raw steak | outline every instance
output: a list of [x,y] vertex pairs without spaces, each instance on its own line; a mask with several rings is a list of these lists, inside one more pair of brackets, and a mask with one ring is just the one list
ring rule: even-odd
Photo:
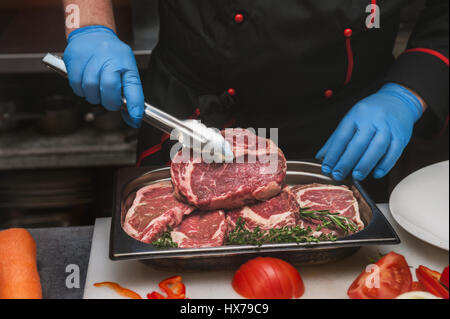
[[[341,186],[318,184],[310,184],[308,185],[301,185],[293,187],[292,190],[296,197],[301,208],[309,208],[312,210],[327,210],[333,213],[338,213],[343,216],[350,217],[360,230],[364,228],[364,225],[360,218],[359,207],[357,200],[352,191],[346,186]],[[306,221],[299,218],[299,225],[305,228],[310,227],[314,230],[322,223],[319,221]],[[322,234],[327,234],[331,233],[337,236],[342,236],[343,232],[326,229],[322,229],[319,231],[315,231],[313,234],[318,237]]]
[[158,235],[166,231],[168,227],[174,227],[181,223],[184,216],[190,214],[195,208],[184,203],[179,202],[173,195],[173,187],[171,181],[152,184],[141,189],[137,193],[133,204],[127,213],[123,226],[124,231],[129,235],[134,238],[145,243],[150,243],[156,239]]
[[232,129],[221,132],[232,146],[235,157],[234,163],[213,163],[209,164],[202,162],[199,155],[188,154],[188,158],[180,152],[174,157],[171,167],[172,180],[179,197],[202,210],[231,209],[240,207],[268,199],[280,193],[286,173],[286,160],[281,150],[270,140],[259,137],[246,129]]
[[224,212],[220,210],[217,211],[209,212],[204,212],[198,211],[185,218],[180,225],[175,228],[171,233],[171,237],[174,242],[177,243],[179,248],[191,248],[212,247],[223,246],[225,235],[227,231],[227,226]]
[[258,226],[263,230],[266,230],[275,228],[292,227],[297,225],[297,215],[300,208],[293,193],[290,191],[289,187],[285,187],[281,193],[277,196],[272,198],[268,201],[234,210],[227,213],[228,231],[234,230],[239,217],[245,222],[245,228],[252,230]]

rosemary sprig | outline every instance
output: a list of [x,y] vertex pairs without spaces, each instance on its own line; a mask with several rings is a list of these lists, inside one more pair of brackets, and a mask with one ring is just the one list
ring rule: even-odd
[[162,234],[159,238],[152,242],[152,245],[159,248],[178,248],[178,247],[177,243],[173,242],[170,234],[172,230],[169,228],[167,231]]
[[[245,226],[245,221],[240,216],[236,223],[235,229],[229,233],[226,243],[228,245],[249,245],[260,246],[264,244],[287,243],[315,243],[325,241],[336,241],[337,237],[331,233],[327,234],[322,234],[318,237],[313,236],[311,226],[305,229],[299,226],[285,227],[276,229],[262,230],[259,226],[252,230],[248,230]],[[339,229],[346,233],[359,231],[356,225],[350,218],[324,210],[313,211],[308,208],[300,210],[299,214],[302,219],[310,221],[315,220],[321,221],[323,224],[316,226],[315,232],[325,228],[330,229]],[[165,232],[156,240],[151,243],[156,247],[161,248],[177,248],[178,246],[171,238],[171,229]]]
[[317,220],[323,223],[317,227],[316,230],[319,231],[324,228],[339,230],[342,230],[345,234],[357,232],[358,228],[356,224],[349,218],[345,216],[342,216],[338,213],[332,213],[327,210],[310,210],[310,208],[304,208],[300,209],[299,216],[303,219],[309,221]]
[[322,235],[319,237],[315,237],[311,235],[312,231],[310,227],[306,229],[299,226],[279,228],[280,229],[261,230],[259,226],[252,230],[245,229],[245,222],[240,216],[236,223],[235,229],[228,234],[227,245],[251,245],[260,246],[264,244],[285,243],[301,243],[310,242],[333,241],[337,239],[333,234]]

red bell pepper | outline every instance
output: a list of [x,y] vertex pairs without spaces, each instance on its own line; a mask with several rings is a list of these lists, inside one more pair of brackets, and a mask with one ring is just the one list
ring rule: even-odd
[[142,299],[140,295],[133,291],[123,287],[116,283],[112,282],[101,282],[99,283],[94,283],[95,288],[96,287],[108,287],[112,289],[118,293],[118,294],[128,298],[135,299]]
[[442,285],[440,281],[441,275],[439,272],[432,270],[424,266],[420,266],[416,270],[416,274],[419,281],[428,291],[434,295],[445,299],[449,299],[449,291]]
[[185,286],[182,282],[182,277],[180,276],[173,276],[159,283],[159,285],[160,289],[166,293],[168,297],[167,299],[185,299],[185,294],[186,290]]
[[447,266],[443,271],[440,277],[440,281],[448,290],[449,286],[449,266]]
[[174,276],[161,281],[159,284],[160,289],[168,295],[165,297],[161,294],[155,291],[146,295],[148,299],[185,299],[186,288],[182,281],[182,276]]
[[147,294],[147,298],[150,299],[168,299],[165,297],[161,294],[155,291],[154,292]]

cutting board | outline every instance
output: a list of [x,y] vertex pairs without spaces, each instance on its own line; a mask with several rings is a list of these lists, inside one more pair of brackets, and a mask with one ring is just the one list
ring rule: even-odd
[[[145,298],[147,293],[158,289],[158,282],[173,275],[181,275],[187,289],[187,297],[191,299],[230,299],[241,298],[231,287],[233,272],[227,271],[191,273],[184,273],[174,272],[169,269],[166,271],[156,270],[138,261],[111,261],[108,256],[109,244],[110,218],[102,218],[96,220],[84,294],[84,299],[115,299],[121,297],[111,290],[105,287],[99,288],[93,286],[95,282],[112,281],[135,291]],[[393,219],[386,203],[378,206],[397,231],[402,241],[401,245],[363,247],[356,254],[343,260],[330,264],[299,267],[298,269],[304,280],[306,291],[303,297],[315,299],[347,298],[346,291],[356,277],[374,259],[379,258],[379,253],[384,254],[393,251],[404,255],[411,266],[425,265],[440,272],[449,262],[449,253],[419,240],[400,228]]]

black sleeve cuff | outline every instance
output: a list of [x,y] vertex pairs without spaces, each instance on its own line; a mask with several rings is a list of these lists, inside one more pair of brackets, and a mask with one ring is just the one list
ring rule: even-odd
[[392,66],[385,79],[385,82],[392,82],[400,84],[413,90],[422,97],[429,107],[437,116],[443,120],[447,118],[449,111],[449,73],[448,58],[434,51],[430,53],[426,52],[411,52],[405,51]]

